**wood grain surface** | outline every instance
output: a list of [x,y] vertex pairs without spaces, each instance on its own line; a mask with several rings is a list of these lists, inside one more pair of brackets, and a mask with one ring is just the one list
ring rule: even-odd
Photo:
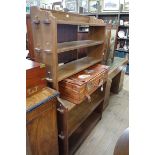
[[[58,138],[57,123],[56,106],[57,102],[56,97],[57,96],[53,94],[59,94],[53,90],[49,88],[44,88],[43,90],[32,96],[27,98],[26,103],[27,110],[26,117],[26,122],[27,142],[27,150],[28,154],[26,155],[58,155]],[[53,97],[54,98],[49,98],[49,97]],[[40,104],[39,105],[39,106],[36,105]]]

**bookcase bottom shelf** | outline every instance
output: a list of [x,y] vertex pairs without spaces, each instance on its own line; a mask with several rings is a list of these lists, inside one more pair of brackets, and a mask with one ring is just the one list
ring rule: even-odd
[[74,133],[69,139],[69,155],[73,155],[74,153],[85,139],[89,134],[101,118],[101,113],[96,112],[96,109],[82,124]]

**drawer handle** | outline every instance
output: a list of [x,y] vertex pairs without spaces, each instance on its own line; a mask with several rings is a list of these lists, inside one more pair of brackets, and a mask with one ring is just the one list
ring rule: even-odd
[[35,48],[35,51],[38,53],[42,52],[41,51],[41,49],[39,48]]

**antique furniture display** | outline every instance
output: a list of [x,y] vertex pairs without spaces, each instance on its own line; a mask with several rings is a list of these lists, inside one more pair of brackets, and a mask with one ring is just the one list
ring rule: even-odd
[[[61,86],[61,82],[66,79],[96,64],[100,64],[103,59],[104,46],[105,38],[105,25],[103,21],[94,17],[84,16],[72,13],[68,13],[57,11],[44,9],[40,9],[36,7],[31,7],[31,17],[32,29],[34,41],[34,50],[35,60],[42,63],[45,63],[47,70],[46,74],[48,81],[51,85],[51,87],[59,91]],[[90,132],[91,130],[102,117],[102,111],[106,106],[104,103],[105,92],[107,83],[105,80],[103,83],[103,87],[99,85],[90,95],[91,101],[87,99],[82,100],[78,105],[61,98],[62,97],[58,98],[57,113],[58,121],[58,125],[59,149],[60,155],[72,155],[75,151]],[[78,38],[78,25],[89,26],[88,39],[81,38],[83,39]],[[79,57],[78,55],[79,49],[86,49],[85,54]],[[72,59],[71,59],[66,56],[61,56],[67,53],[69,55],[70,53],[74,53]],[[60,57],[63,58],[60,62]]]

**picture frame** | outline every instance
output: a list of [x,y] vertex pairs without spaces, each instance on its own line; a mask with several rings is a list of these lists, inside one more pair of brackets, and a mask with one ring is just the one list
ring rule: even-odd
[[88,4],[89,8],[89,10],[88,8],[89,12],[94,13],[101,12],[102,6],[102,4],[103,0],[89,0]]
[[77,1],[75,0],[65,0],[65,4],[66,8],[70,11],[68,12],[77,12],[78,11],[77,6]]
[[124,0],[124,6],[123,10],[125,11],[129,11],[129,0]]
[[88,1],[90,0],[79,0],[79,7],[83,7],[83,11],[86,12],[88,12]]
[[98,12],[97,11],[97,0],[89,0],[89,12],[94,13]]
[[119,0],[103,0],[103,11],[118,11],[119,9],[119,2],[120,4]]

